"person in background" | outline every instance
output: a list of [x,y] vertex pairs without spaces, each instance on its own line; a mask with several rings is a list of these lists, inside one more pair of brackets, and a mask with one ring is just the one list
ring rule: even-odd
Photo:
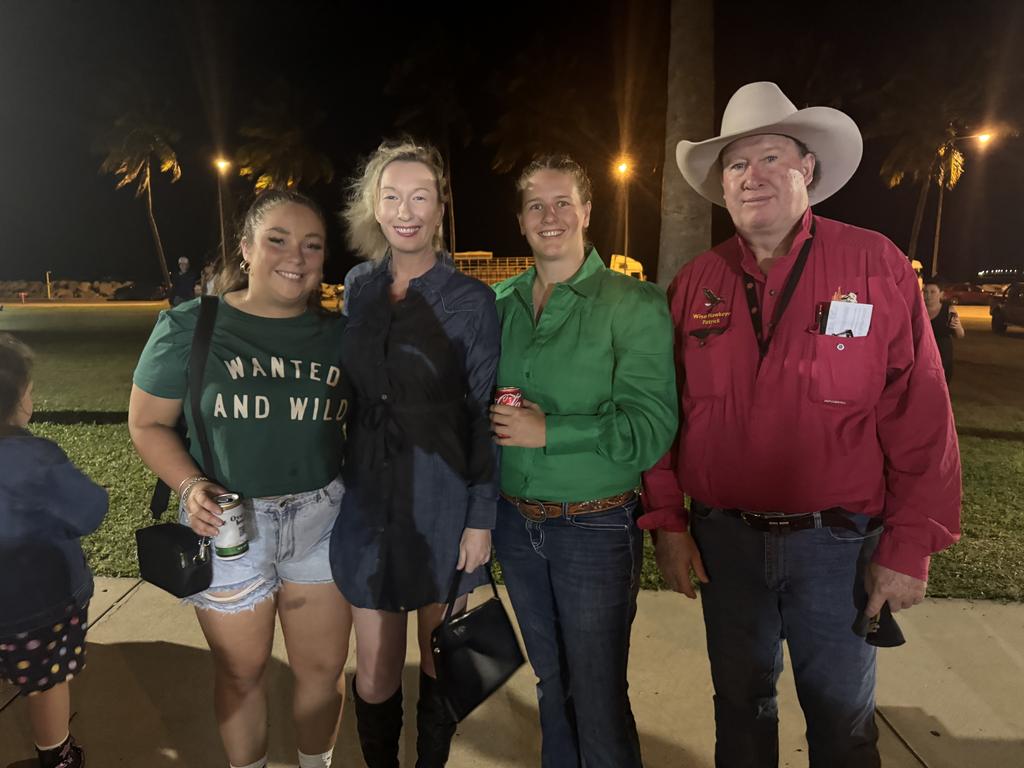
[[79,768],[84,765],[84,752],[69,733],[70,703],[69,681],[85,668],[89,601],[93,593],[93,578],[82,551],[80,537],[97,530],[108,509],[108,493],[79,471],[56,444],[25,431],[33,412],[30,350],[9,334],[0,334],[0,468],[0,606],[0,678],[11,682],[27,700],[29,719],[40,768]]
[[965,337],[965,331],[958,313],[952,304],[942,301],[942,291],[938,277],[933,276],[924,282],[923,289],[924,300],[938,348],[947,383],[951,381],[954,363],[953,354],[953,338],[961,339]]
[[178,262],[178,272],[171,276],[172,283],[171,300],[172,307],[176,306],[195,297],[195,288],[197,281],[197,275],[191,270],[190,261],[187,257],[179,257]]

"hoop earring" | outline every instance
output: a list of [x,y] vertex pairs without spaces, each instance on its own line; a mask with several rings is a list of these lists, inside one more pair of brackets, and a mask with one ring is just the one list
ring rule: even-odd
[[240,262],[240,268],[241,272],[247,275],[251,275],[251,264],[247,260],[243,258]]

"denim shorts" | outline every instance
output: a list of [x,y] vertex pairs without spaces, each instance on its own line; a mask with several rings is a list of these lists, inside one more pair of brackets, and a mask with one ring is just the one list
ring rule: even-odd
[[[256,604],[272,596],[284,582],[303,584],[333,583],[329,555],[331,533],[340,508],[344,487],[340,476],[322,489],[278,497],[243,499],[249,548],[241,557],[227,561],[214,555],[212,583],[208,590],[186,598],[182,602],[201,608],[230,613],[253,609]],[[187,525],[187,514],[180,510],[180,521]],[[217,596],[210,593],[235,593],[230,597]]]

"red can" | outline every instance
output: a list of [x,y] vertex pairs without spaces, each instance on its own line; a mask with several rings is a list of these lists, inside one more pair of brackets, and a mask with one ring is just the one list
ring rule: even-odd
[[[523,398],[521,389],[517,387],[499,387],[495,389],[494,405],[502,405],[514,407],[521,407]],[[510,436],[496,433],[496,436],[502,440]]]
[[523,398],[521,389],[517,387],[498,387],[495,391],[494,404],[499,405],[503,405],[515,407],[521,407]]

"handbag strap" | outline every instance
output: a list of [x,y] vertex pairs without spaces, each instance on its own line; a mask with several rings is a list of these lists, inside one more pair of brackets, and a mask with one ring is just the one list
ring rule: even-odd
[[[209,477],[213,467],[212,453],[201,412],[201,390],[219,303],[218,296],[203,296],[200,303],[198,320],[193,334],[188,366],[188,385],[190,396],[190,406],[194,424],[203,457],[203,469]],[[159,520],[167,508],[170,497],[170,487],[158,477],[151,497],[150,510],[154,520]],[[188,433],[183,411],[174,429],[188,446]]]
[[199,315],[193,337],[188,368],[188,380],[192,418],[197,438],[200,443],[203,460],[203,471],[212,479],[214,475],[214,463],[207,433],[201,410],[202,385],[220,298],[216,296],[202,296]]
[[[453,576],[452,582],[447,601],[447,605],[442,623],[446,623],[451,619],[455,602],[457,597],[457,592],[460,580],[461,571],[456,570]],[[499,598],[491,567],[490,560],[481,567],[485,568],[495,598]]]

